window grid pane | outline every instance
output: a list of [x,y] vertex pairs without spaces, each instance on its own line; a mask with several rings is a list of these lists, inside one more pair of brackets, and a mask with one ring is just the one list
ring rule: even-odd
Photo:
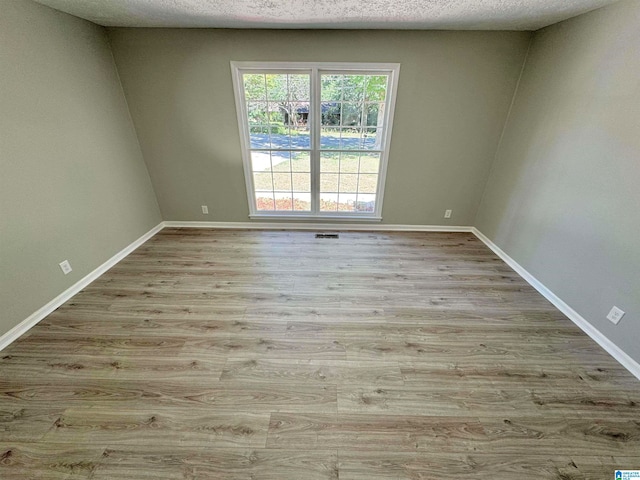
[[310,160],[309,152],[283,151],[256,151],[252,152],[252,168],[257,211],[290,211],[311,212],[310,169]]
[[308,117],[310,110],[310,75],[288,74],[244,74],[244,83],[247,114],[250,127],[250,149],[262,149],[266,148],[275,150],[306,149],[311,149],[308,121]]
[[[348,151],[336,152],[332,151],[328,152],[321,152],[320,177],[320,191],[325,199],[323,203],[325,209],[330,210],[336,208],[340,211],[351,210],[357,212],[362,211],[366,212],[371,211],[372,205],[375,206],[375,199],[377,191],[379,171],[379,154],[371,154],[367,152],[355,153]],[[337,205],[332,204],[337,201]]]

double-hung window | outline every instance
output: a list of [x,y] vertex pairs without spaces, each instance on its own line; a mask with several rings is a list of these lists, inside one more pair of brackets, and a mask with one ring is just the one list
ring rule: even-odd
[[246,181],[251,217],[316,218],[320,217],[380,220],[399,69],[399,64],[287,63],[232,62],[232,67]]

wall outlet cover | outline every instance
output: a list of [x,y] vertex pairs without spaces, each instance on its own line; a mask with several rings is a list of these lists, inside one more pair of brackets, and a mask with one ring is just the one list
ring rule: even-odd
[[72,270],[72,268],[68,260],[66,260],[58,264],[65,275],[69,274]]
[[613,323],[617,325],[625,314],[626,313],[614,305],[607,316],[607,320],[608,319]]
[[452,214],[452,210],[448,209],[446,210],[445,211],[444,218],[451,218]]
[[202,212],[203,214],[207,214],[209,213],[208,208],[208,206],[204,205],[202,205]]

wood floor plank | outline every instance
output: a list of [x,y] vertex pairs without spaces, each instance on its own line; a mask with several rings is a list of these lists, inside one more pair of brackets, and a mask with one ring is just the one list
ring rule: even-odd
[[504,392],[490,386],[482,386],[475,390],[457,388],[453,385],[448,388],[431,387],[427,385],[417,387],[413,386],[395,387],[360,386],[340,385],[338,389],[338,410],[340,414],[355,413],[379,413],[387,415],[460,416],[480,415],[489,416],[503,416],[517,413],[535,415],[539,410],[530,393],[525,391],[517,391],[513,393]]
[[257,413],[282,411],[335,413],[337,410],[336,385],[287,384],[283,385],[268,383],[235,384],[230,382],[220,383],[195,383],[188,380],[168,382],[148,381],[144,382],[103,379],[88,381],[52,381],[33,379],[25,379],[21,382],[0,380],[0,408],[13,407],[20,401],[27,405],[41,406],[48,405],[66,405],[70,407],[90,406],[129,409],[142,404],[154,407],[161,406],[179,408],[201,407],[206,406],[221,412],[244,411]]
[[287,321],[285,333],[289,336],[302,335],[345,337],[366,335],[373,338],[418,338],[428,341],[441,341],[476,342],[486,336],[499,340],[518,341],[525,343],[539,344],[553,342],[557,343],[580,342],[592,341],[573,325],[558,325],[550,322],[546,325],[531,325],[514,323],[498,325],[475,320],[471,322],[463,322],[450,320],[440,323],[426,317],[417,322],[399,323],[401,322],[387,323],[382,317],[379,322],[372,322],[364,332],[360,322],[351,320],[349,315],[344,315],[340,322],[328,322],[324,321],[310,322]]
[[99,447],[80,445],[62,445],[39,442],[35,443],[11,442],[0,440],[0,478],[7,479],[70,480],[90,480],[98,465],[101,461],[104,449]]
[[352,414],[327,415],[274,413],[271,417],[267,442],[267,448],[331,448],[355,450],[377,450],[382,446],[392,451],[422,451],[429,455],[441,453],[477,453],[518,456],[525,452],[533,452],[537,455],[578,455],[587,451],[594,451],[601,455],[633,455],[640,452],[640,422],[627,420],[587,419],[575,417],[568,419],[511,416],[507,418],[450,416],[370,415]]
[[213,359],[209,357],[183,354],[168,356],[159,356],[155,354],[146,356],[138,355],[128,356],[98,352],[94,355],[62,354],[56,351],[49,354],[30,352],[3,356],[0,360],[0,368],[4,380],[27,381],[34,379],[43,379],[69,381],[108,379],[146,381],[150,378],[159,377],[164,381],[168,381],[189,379],[198,383],[210,384],[219,380],[226,359]]
[[491,326],[502,326],[506,328],[521,326],[534,327],[538,326],[549,327],[569,327],[576,328],[573,323],[558,311],[554,310],[531,308],[524,308],[514,302],[509,310],[493,310],[490,304],[474,310],[452,310],[452,311],[436,309],[426,306],[405,305],[398,307],[387,306],[383,308],[385,321],[395,323],[417,323],[421,325],[440,325],[461,327],[486,325]]
[[245,357],[259,355],[268,358],[309,358],[346,359],[345,347],[337,340],[330,338],[323,338],[317,339],[311,336],[293,339],[284,337],[248,336],[242,336],[237,335],[228,338],[221,337],[194,339],[186,339],[184,343],[184,351],[195,354],[203,354],[226,357]]
[[125,318],[121,318],[114,314],[108,314],[108,322],[100,322],[92,318],[76,318],[64,317],[53,320],[47,319],[39,324],[38,334],[61,335],[76,334],[86,336],[96,335],[125,336],[137,335],[144,336],[175,337],[181,338],[188,337],[200,337],[211,334],[222,335],[242,334],[284,336],[287,326],[287,322],[281,321],[255,322],[243,320],[241,315],[236,319],[217,319],[167,318],[163,315],[150,315],[139,317],[130,314]]
[[447,451],[447,446],[464,450],[470,450],[469,442],[485,440],[486,436],[478,419],[471,417],[385,416],[381,415],[332,415],[273,413],[270,420],[267,448],[340,449],[346,448],[368,450],[378,450],[381,446],[398,451],[412,451],[430,449],[434,451]]
[[109,408],[97,409],[89,407],[67,409],[58,419],[41,441],[48,443],[65,443],[97,445],[174,445],[211,448],[218,447],[265,448],[270,414],[259,414],[239,412],[225,413],[217,413],[208,408],[145,408],[141,406],[135,409]]
[[163,480],[203,479],[232,480],[248,479],[257,480],[338,480],[337,452],[333,450],[329,451],[279,450],[258,449],[188,448],[177,446],[163,447],[147,446],[146,447],[111,447],[107,449],[100,464],[93,473],[92,480],[134,479]]
[[622,419],[627,418],[631,421],[640,419],[640,391],[636,388],[627,389],[618,387],[613,390],[606,388],[593,388],[589,390],[582,389],[573,391],[566,389],[561,391],[533,390],[531,392],[534,403],[539,406],[542,411],[558,413],[566,412],[565,415],[573,415],[577,414],[594,417],[608,416]]
[[348,358],[356,360],[366,358],[395,360],[425,359],[429,361],[447,359],[454,360],[468,355],[501,358],[541,358],[550,357],[556,360],[564,356],[575,355],[598,355],[600,351],[598,346],[584,340],[532,343],[534,342],[520,342],[516,339],[504,340],[489,338],[485,340],[480,340],[476,337],[465,341],[465,336],[461,334],[459,341],[443,339],[439,341],[436,336],[391,336],[383,337],[363,335],[356,337],[333,337],[344,346]]
[[269,381],[287,383],[339,384],[343,383],[350,384],[403,385],[404,381],[399,365],[389,362],[357,362],[341,360],[301,360],[279,359],[249,358],[234,358],[227,361],[220,377],[220,381],[249,382],[260,382]]
[[455,384],[462,388],[472,388],[480,383],[486,386],[505,389],[525,385],[529,388],[536,389],[547,389],[551,388],[560,389],[582,390],[589,386],[601,386],[612,389],[617,388],[618,377],[601,368],[587,365],[582,366],[577,364],[559,365],[555,362],[535,362],[521,359],[510,363],[504,361],[498,364],[485,363],[481,365],[465,363],[411,362],[399,363],[405,385],[419,386],[427,384],[433,386],[445,387]]
[[366,307],[314,305],[308,306],[287,306],[287,308],[278,308],[271,306],[247,306],[245,313],[245,320],[252,321],[277,321],[284,320],[298,323],[302,322],[341,323],[345,321],[353,321],[359,324],[366,323],[379,323],[381,320],[385,322],[384,308]]
[[64,406],[44,408],[30,407],[26,405],[12,405],[6,404],[0,407],[0,440],[6,442],[32,442],[42,439],[45,435],[54,425],[56,421],[62,414],[64,410]]
[[370,387],[338,385],[338,412],[343,413],[382,413],[390,415],[425,415],[429,416],[446,415],[509,416],[516,413],[526,416],[540,415],[562,417],[579,414],[595,417],[609,417],[627,419],[640,419],[640,394],[633,390],[597,390],[587,387],[581,390],[530,388],[526,386],[500,388],[479,383],[474,388],[467,385],[462,389],[452,384],[447,387],[437,386]]
[[122,336],[102,335],[82,336],[62,334],[53,336],[40,333],[36,330],[18,344],[12,344],[3,352],[3,356],[12,355],[13,353],[47,355],[54,353],[59,355],[74,354],[91,354],[97,352],[109,355],[144,356],[156,356],[176,354],[181,350],[185,342],[182,338],[140,336]]
[[613,418],[597,418],[590,416],[581,416],[577,411],[575,416],[559,419],[552,417],[537,416],[528,418],[517,415],[505,418],[480,418],[480,422],[489,442],[478,446],[476,451],[497,454],[509,454],[516,457],[525,452],[551,456],[558,454],[573,456],[585,455],[586,452],[593,452],[600,456],[637,456],[640,461],[640,421],[635,419]]
[[596,480],[613,478],[615,470],[629,459],[622,458],[616,459],[608,457],[572,457],[556,455],[549,456],[527,455],[522,456],[483,454],[460,455],[444,454],[425,455],[421,454],[383,451],[373,452],[352,451],[346,450],[339,453],[340,480],[383,480],[448,479],[471,478],[503,480],[511,480],[515,478],[525,480],[558,480],[581,479]]

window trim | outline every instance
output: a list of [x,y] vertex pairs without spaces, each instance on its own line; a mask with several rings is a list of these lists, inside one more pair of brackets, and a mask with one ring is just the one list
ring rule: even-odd
[[[278,62],[230,61],[237,118],[240,136],[241,149],[249,209],[249,218],[287,220],[291,219],[310,220],[322,219],[360,221],[381,221],[388,162],[392,135],[400,67],[399,63],[318,62]],[[359,213],[355,212],[320,212],[316,203],[314,192],[320,191],[317,184],[319,180],[321,112],[316,106],[321,104],[320,75],[324,73],[350,74],[354,72],[364,74],[378,74],[383,73],[389,76],[386,101],[388,107],[385,113],[379,173],[374,212]],[[314,118],[310,132],[311,212],[258,211],[256,205],[251,162],[250,136],[248,127],[244,86],[242,75],[242,73],[309,73],[311,88],[310,114]]]

